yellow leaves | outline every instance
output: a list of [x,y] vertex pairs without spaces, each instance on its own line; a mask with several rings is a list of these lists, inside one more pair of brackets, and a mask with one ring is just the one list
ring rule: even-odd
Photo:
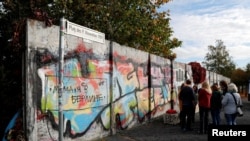
[[156,13],[156,9],[154,7],[151,11],[152,13]]
[[172,53],[169,55],[169,59],[174,60],[177,56],[177,54],[176,53]]
[[136,29],[135,34],[138,35],[142,33],[142,29]]
[[157,25],[158,21],[159,20],[155,19],[153,21],[153,25]]
[[152,40],[155,41],[159,42],[160,41],[160,37],[156,35],[152,35]]
[[172,0],[154,0],[154,3],[160,5],[167,3],[171,1],[174,1]]
[[153,46],[152,42],[149,43],[149,48],[152,48]]

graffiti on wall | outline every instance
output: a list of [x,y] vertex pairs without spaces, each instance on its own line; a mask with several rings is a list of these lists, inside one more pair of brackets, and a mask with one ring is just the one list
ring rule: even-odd
[[[64,61],[63,78],[63,114],[65,126],[64,133],[67,136],[71,138],[79,138],[89,136],[89,132],[93,130],[92,126],[101,126],[98,132],[107,131],[111,128],[110,118],[112,114],[116,116],[115,124],[117,125],[117,129],[123,130],[150,119],[163,114],[167,109],[163,107],[170,101],[169,86],[170,88],[170,64],[158,65],[157,63],[147,61],[141,62],[125,56],[121,56],[118,52],[113,52],[113,73],[111,77],[110,68],[111,64],[108,58],[101,59],[85,47],[84,43],[82,43],[77,46],[75,50],[67,54]],[[40,67],[37,72],[42,82],[42,94],[40,101],[41,105],[37,106],[41,108],[39,114],[49,114],[51,118],[47,119],[51,122],[53,130],[58,130],[58,62],[48,60],[57,58],[51,53],[47,52],[43,54],[38,52],[40,58],[49,58],[44,56],[50,56],[49,59],[41,59],[36,62]],[[112,78],[112,95],[110,95],[110,86],[111,80]],[[110,103],[112,103],[113,113],[110,113]],[[151,63],[150,69],[148,63]],[[151,74],[149,78],[149,73]],[[51,130],[46,131],[50,132]]]
[[[112,130],[123,130],[127,129],[165,114],[166,110],[170,108],[170,103],[174,102],[174,109],[179,110],[178,94],[180,86],[186,79],[192,79],[192,73],[191,66],[183,63],[176,62],[172,65],[168,59],[163,58],[125,46],[122,46],[113,42],[111,50],[110,41],[105,41],[104,36],[100,36],[102,40],[91,41],[92,37],[87,39],[70,35],[65,35],[65,41],[63,71],[59,71],[63,74],[63,89],[62,102],[64,126],[63,131],[65,139],[70,140],[89,140],[107,136]],[[58,55],[59,37],[59,26],[44,27],[44,23],[33,20],[28,20],[27,23],[27,48],[28,52],[26,58],[26,82],[25,86],[26,90],[26,118],[27,138],[30,140],[53,140],[57,138],[59,129],[58,123],[58,92],[59,86],[58,82],[59,70],[59,59]],[[206,78],[217,82],[220,79],[226,79],[222,76],[216,75],[216,77],[210,75]],[[75,29],[71,27],[72,33]],[[173,87],[173,93],[170,92]],[[82,31],[78,34],[82,35]],[[173,85],[171,80],[173,77]]]

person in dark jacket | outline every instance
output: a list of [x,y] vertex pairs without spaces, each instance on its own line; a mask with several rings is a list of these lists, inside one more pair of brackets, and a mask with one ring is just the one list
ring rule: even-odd
[[222,94],[223,96],[227,93],[228,89],[228,84],[225,80],[221,80],[219,83],[221,91],[222,91]]
[[219,87],[217,83],[214,83],[211,88],[212,90],[212,94],[210,102],[210,109],[212,120],[212,124],[215,125],[220,125],[220,121],[221,119],[220,114],[222,106],[221,102],[222,98],[222,93],[219,89]]
[[186,80],[185,85],[180,92],[179,96],[179,100],[180,100],[182,105],[181,106],[181,113],[180,117],[181,127],[182,131],[188,131],[192,130],[191,125],[193,113],[194,103],[195,98],[194,97],[194,93],[193,89],[191,85],[191,80],[187,79],[189,80]]
[[193,115],[192,120],[193,124],[195,121],[195,117],[196,109],[198,101],[198,86],[197,85],[193,85],[194,95],[195,98],[194,103]]

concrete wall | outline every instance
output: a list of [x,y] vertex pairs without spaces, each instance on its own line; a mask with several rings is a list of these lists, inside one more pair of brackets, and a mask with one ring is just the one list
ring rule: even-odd
[[[171,61],[151,54],[112,42],[106,40],[105,43],[101,43],[65,34],[64,47],[63,78],[63,87],[62,103],[64,122],[63,132],[64,134],[64,140],[92,140],[101,138],[115,133],[120,130],[128,130],[133,127],[162,116],[170,107],[170,102],[173,98],[174,108],[179,111],[178,93],[179,87],[186,79],[192,79],[192,75],[191,66],[186,64],[173,61],[173,93],[171,96]],[[32,20],[27,20],[27,47],[25,63],[26,73],[26,82],[24,86],[26,91],[25,120],[27,138],[31,141],[45,141],[57,139],[59,130],[58,121],[58,98],[59,82],[58,78],[59,74],[59,35],[60,31],[58,26],[46,27],[43,22]]]

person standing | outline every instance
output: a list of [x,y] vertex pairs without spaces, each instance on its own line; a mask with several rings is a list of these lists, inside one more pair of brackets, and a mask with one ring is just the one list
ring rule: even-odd
[[194,105],[193,114],[192,121],[194,124],[195,120],[195,116],[196,108],[198,101],[198,86],[197,85],[193,85],[194,95],[195,100],[194,101]]
[[180,117],[180,122],[182,131],[190,131],[192,130],[191,125],[193,113],[194,103],[195,98],[194,97],[194,92],[192,87],[191,84],[192,83],[190,79],[186,80],[185,85],[180,92],[179,97],[180,100],[182,105]]
[[221,121],[220,114],[222,106],[221,102],[222,100],[222,93],[219,89],[219,87],[217,83],[214,83],[211,88],[212,90],[212,94],[210,102],[210,108],[212,120],[213,125],[220,125],[220,119]]
[[202,84],[201,88],[198,91],[198,97],[199,113],[200,119],[199,132],[200,134],[207,133],[208,123],[208,119],[210,107],[210,100],[212,95],[212,91],[210,86],[208,82],[206,81],[205,80]]
[[183,88],[184,88],[185,84],[186,83],[182,83],[179,89],[178,97],[179,99],[178,98],[179,102],[179,107],[181,113],[182,110],[182,101],[180,99],[180,93]]
[[[222,102],[222,106],[224,110],[224,115],[228,126],[229,125],[236,125],[236,115],[237,117],[236,112],[237,112],[236,109],[237,106],[235,102],[236,99],[237,104],[241,105],[242,105],[242,101],[239,92],[238,94],[238,89],[236,85],[234,83],[230,83],[228,86],[228,91],[223,98],[221,104]],[[234,98],[234,96],[235,97],[235,101]]]
[[228,85],[226,81],[225,80],[221,80],[219,83],[222,93],[223,96],[227,93],[228,89]]
[[181,117],[182,113],[182,101],[180,99],[180,93],[183,88],[184,88],[185,84],[186,83],[182,83],[179,89],[178,95],[179,105],[179,110],[180,108],[179,112],[180,110],[179,117],[180,122],[181,124],[181,119],[182,115]]

